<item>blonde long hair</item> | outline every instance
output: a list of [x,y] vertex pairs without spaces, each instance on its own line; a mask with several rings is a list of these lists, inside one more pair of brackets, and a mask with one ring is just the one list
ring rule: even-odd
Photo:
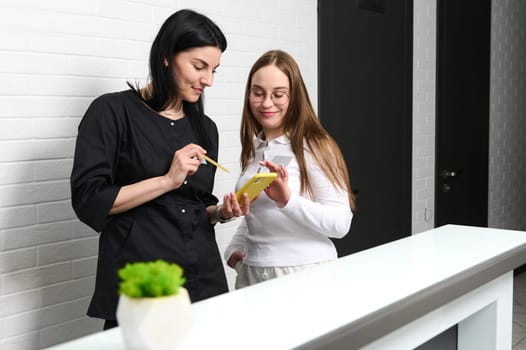
[[273,65],[282,71],[288,78],[290,86],[290,92],[289,105],[283,127],[285,133],[290,138],[292,150],[298,162],[300,171],[301,193],[312,193],[312,188],[307,170],[304,152],[304,147],[312,154],[331,183],[338,188],[345,190],[348,194],[351,207],[355,211],[355,199],[350,184],[349,175],[345,161],[338,145],[321,124],[315,113],[297,63],[289,54],[281,50],[273,50],[265,53],[255,62],[251,69],[247,80],[240,133],[242,147],[241,160],[241,166],[244,171],[249,163],[255,156],[255,152],[253,140],[263,129],[252,114],[249,104],[249,97],[253,74],[263,67]]

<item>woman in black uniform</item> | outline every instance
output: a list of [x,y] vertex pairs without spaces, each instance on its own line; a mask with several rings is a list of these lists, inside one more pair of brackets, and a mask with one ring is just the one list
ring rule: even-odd
[[203,153],[215,160],[218,155],[218,132],[215,123],[203,113],[203,89],[212,85],[214,74],[227,43],[222,31],[207,16],[188,10],[181,10],[169,17],[162,26],[153,43],[150,54],[150,82],[143,88],[130,86],[130,90],[102,95],[93,101],[79,125],[71,181],[72,205],[79,219],[100,233],[99,250],[95,291],[88,310],[88,316],[106,319],[104,330],[116,326],[116,309],[118,301],[118,270],[128,262],[162,260],[179,264],[183,267],[191,300],[194,302],[226,292],[227,285],[215,238],[214,224],[245,214],[249,205],[239,206],[234,193],[225,194],[222,206],[212,193],[216,168],[203,159]]

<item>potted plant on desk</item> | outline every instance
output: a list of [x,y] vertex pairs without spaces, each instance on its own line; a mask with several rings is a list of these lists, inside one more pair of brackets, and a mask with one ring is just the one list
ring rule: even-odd
[[118,271],[121,282],[119,288],[120,297],[117,309],[117,320],[121,329],[126,346],[130,349],[137,350],[153,349],[158,350],[173,350],[178,348],[190,330],[191,326],[191,302],[187,291],[183,286],[185,281],[182,268],[176,264],[170,264],[161,260],[153,262],[142,262],[130,263]]

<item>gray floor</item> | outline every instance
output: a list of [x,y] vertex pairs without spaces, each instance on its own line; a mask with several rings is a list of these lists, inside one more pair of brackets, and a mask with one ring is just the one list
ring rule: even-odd
[[526,350],[526,269],[522,269],[522,272],[514,276],[514,294],[513,317],[513,350]]

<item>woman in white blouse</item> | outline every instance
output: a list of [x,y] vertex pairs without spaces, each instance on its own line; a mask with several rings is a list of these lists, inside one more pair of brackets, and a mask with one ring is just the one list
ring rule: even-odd
[[240,288],[299,270],[311,265],[337,259],[337,252],[330,238],[341,238],[349,232],[354,208],[354,202],[345,161],[337,144],[319,122],[311,103],[297,63],[287,52],[274,50],[265,53],[257,60],[250,71],[246,87],[241,129],[242,154],[241,159],[242,173],[237,184],[238,188],[257,172],[264,171],[276,172],[279,177],[250,205],[250,213],[246,215],[225,252],[226,263],[237,271],[236,288]]

